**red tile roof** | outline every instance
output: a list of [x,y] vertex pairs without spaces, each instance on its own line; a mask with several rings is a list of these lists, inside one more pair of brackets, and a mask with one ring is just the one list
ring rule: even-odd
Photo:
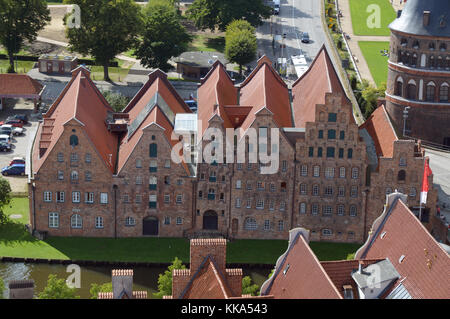
[[371,234],[366,243],[356,254],[355,258],[388,258],[401,276],[400,281],[412,298],[437,299],[441,298],[450,299],[450,258],[447,253],[431,235],[418,219],[399,197],[398,193],[389,195],[398,197],[375,222]]
[[366,121],[365,123],[360,126],[360,129],[366,129],[372,138],[374,142],[377,154],[380,157],[386,157],[390,158],[393,156],[393,152],[394,142],[398,140],[395,130],[394,130],[387,113],[384,104],[376,109]]
[[43,87],[39,82],[27,75],[21,74],[0,74],[0,95],[36,95],[40,93]]
[[277,269],[271,279],[271,286],[264,284],[262,289],[269,288],[261,294],[264,295],[272,295],[277,299],[342,299],[342,296],[309,246],[302,234],[298,233],[293,241],[289,245],[287,253],[279,258],[285,258],[279,265],[277,262]]
[[[117,136],[108,131],[105,121],[109,112],[114,112],[101,93],[97,88],[90,78],[90,72],[83,68],[77,68],[73,73],[72,78],[60,95],[52,105],[44,116],[44,122],[39,128],[33,150],[33,171],[37,172],[64,131],[64,125],[72,120],[82,125],[82,129],[90,140],[109,170],[114,173],[115,165],[117,158]],[[45,149],[41,157],[39,157],[40,147]]]
[[[325,93],[339,93],[342,97],[342,105],[352,105],[348,99],[325,46],[323,46],[319,52],[307,71],[294,83],[292,88],[293,102],[292,101],[295,124],[297,128],[305,128],[306,122],[315,122],[315,106],[318,104],[325,104]],[[350,113],[351,121],[355,122],[351,111]]]
[[273,68],[270,61],[267,57],[263,56],[258,62],[257,66],[247,78],[241,83],[239,92],[240,96],[238,104],[253,107],[242,125],[243,131],[247,130],[255,119],[255,114],[264,107],[270,110],[273,114],[274,121],[277,123],[278,127],[293,127],[292,115],[288,88],[283,80]]

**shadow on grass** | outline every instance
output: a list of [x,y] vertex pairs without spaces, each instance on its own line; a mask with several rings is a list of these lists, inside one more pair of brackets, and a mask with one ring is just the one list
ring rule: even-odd
[[224,53],[225,49],[225,38],[223,37],[218,37],[214,38],[208,38],[205,42],[205,43],[207,47],[219,52]]
[[39,242],[39,240],[29,234],[24,224],[19,222],[15,222],[11,220],[0,226],[0,245],[7,246],[14,246],[18,244],[35,243]]

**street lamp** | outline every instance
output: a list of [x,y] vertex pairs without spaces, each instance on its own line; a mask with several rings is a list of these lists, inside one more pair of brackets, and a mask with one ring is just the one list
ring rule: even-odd
[[406,130],[406,121],[408,117],[408,112],[411,107],[410,106],[406,106],[403,111],[404,126],[403,127],[403,136],[405,136]]

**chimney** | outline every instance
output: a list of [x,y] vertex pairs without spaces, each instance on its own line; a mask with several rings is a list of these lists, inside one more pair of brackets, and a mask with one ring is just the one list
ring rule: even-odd
[[423,14],[423,24],[424,26],[428,26],[430,22],[430,11],[424,11]]
[[9,299],[32,299],[34,295],[34,281],[32,280],[13,280],[9,282]]
[[196,271],[207,256],[211,256],[214,260],[218,268],[224,273],[226,268],[226,239],[193,239],[190,243],[190,269],[191,273]]
[[132,299],[133,279],[133,269],[119,269],[117,270],[112,270],[112,281],[113,295],[113,299]]
[[359,261],[358,272],[360,274],[362,274],[362,267],[363,263],[361,260]]

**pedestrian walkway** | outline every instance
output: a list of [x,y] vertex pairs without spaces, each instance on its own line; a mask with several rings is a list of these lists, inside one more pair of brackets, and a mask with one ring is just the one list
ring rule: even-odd
[[[336,0],[337,3],[342,15],[340,18],[340,22],[343,33],[348,34],[347,42],[350,50],[362,79],[368,80],[372,85],[377,86],[373,78],[366,60],[358,44],[359,41],[371,41],[390,42],[390,36],[360,36],[354,35],[351,17],[350,7],[349,0]],[[402,10],[404,6],[404,1],[396,0],[385,0],[391,2],[395,11]]]

